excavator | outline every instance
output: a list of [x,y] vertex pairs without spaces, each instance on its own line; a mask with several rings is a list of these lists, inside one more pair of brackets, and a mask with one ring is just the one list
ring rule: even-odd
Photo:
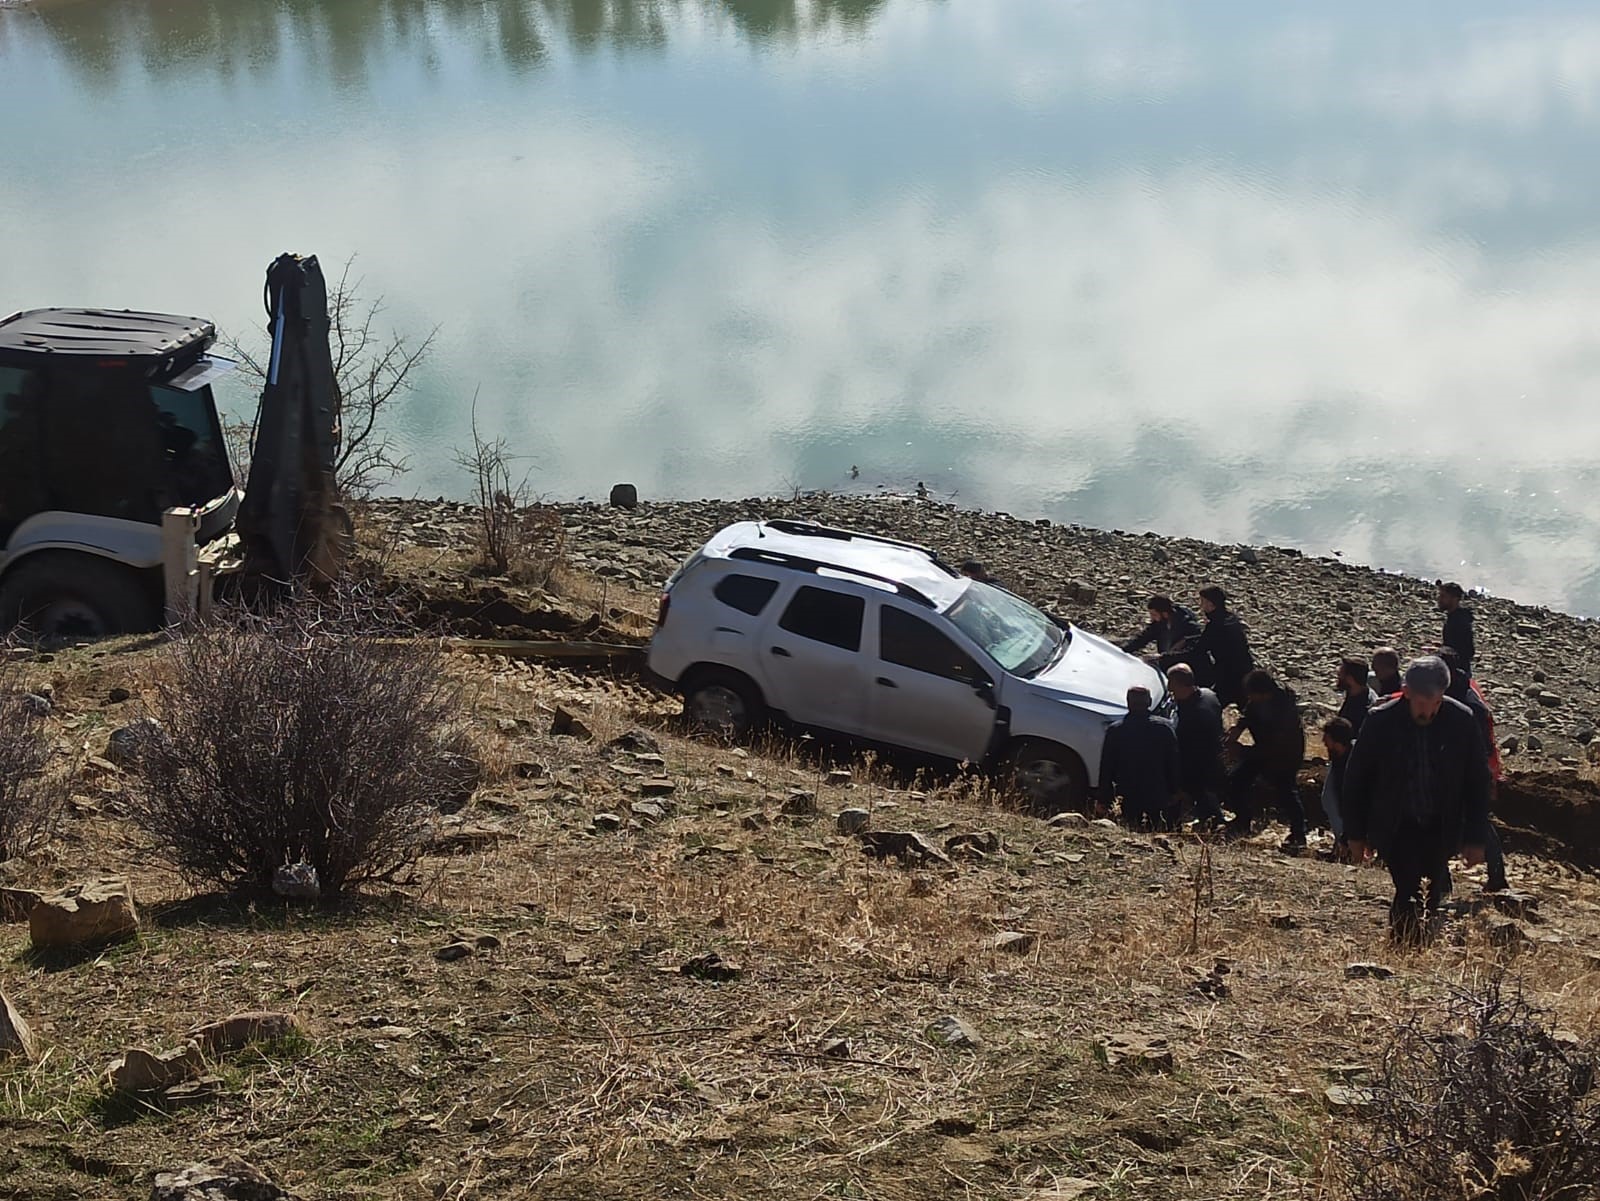
[[218,335],[214,323],[200,318],[121,310],[35,309],[0,319],[0,632],[46,641],[100,638],[205,619],[219,596],[255,601],[303,588],[325,589],[338,579],[349,544],[349,523],[336,486],[341,400],[332,357],[326,283],[317,258],[283,254],[268,267],[264,291],[271,345],[253,428],[248,476],[239,488],[211,385],[237,365],[210,353]]

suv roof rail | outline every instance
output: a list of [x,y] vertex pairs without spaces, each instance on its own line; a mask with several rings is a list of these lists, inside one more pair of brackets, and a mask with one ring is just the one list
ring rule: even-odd
[[820,537],[843,541],[858,540],[869,541],[915,551],[925,555],[935,564],[952,576],[960,574],[939,558],[937,552],[919,543],[797,519],[777,518],[761,523],[778,532],[799,536]]
[[831,563],[778,551],[771,551],[755,546],[737,547],[728,554],[731,559],[765,563],[815,574],[825,570],[845,576],[853,576],[887,585],[899,596],[931,609],[938,608],[930,598],[912,586],[885,576],[858,568]]

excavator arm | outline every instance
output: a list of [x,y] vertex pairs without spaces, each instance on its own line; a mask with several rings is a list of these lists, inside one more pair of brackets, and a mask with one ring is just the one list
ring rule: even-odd
[[341,398],[332,358],[326,282],[317,258],[283,254],[268,267],[265,288],[271,346],[258,412],[250,470],[236,524],[243,551],[245,581],[253,588],[285,587],[298,582],[324,588],[338,578],[349,539],[349,519],[340,503],[335,476],[340,443]]

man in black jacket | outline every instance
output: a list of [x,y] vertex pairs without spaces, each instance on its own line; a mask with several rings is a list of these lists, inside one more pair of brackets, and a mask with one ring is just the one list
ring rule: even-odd
[[1225,774],[1222,752],[1224,725],[1221,704],[1213,691],[1197,686],[1194,672],[1188,664],[1178,663],[1167,671],[1169,689],[1176,704],[1176,731],[1179,759],[1179,790],[1189,796],[1197,821],[1204,827],[1220,824],[1223,816],[1219,797]]
[[1108,726],[1103,745],[1100,772],[1100,785],[1103,803],[1109,808],[1119,793],[1123,798],[1123,820],[1130,826],[1169,824],[1175,815],[1174,795],[1178,786],[1178,744],[1172,726],[1150,714],[1152,697],[1148,689],[1136,685],[1126,692],[1128,715]]
[[1377,699],[1368,681],[1366,663],[1360,659],[1346,658],[1340,661],[1336,676],[1336,685],[1342,695],[1338,716],[1350,722],[1354,735],[1358,735],[1368,712]]
[[1460,583],[1448,582],[1439,585],[1436,604],[1445,615],[1441,645],[1454,650],[1459,659],[1460,673],[1469,679],[1472,675],[1472,665],[1475,654],[1475,642],[1473,629],[1474,611],[1463,605],[1464,591]]
[[1169,597],[1157,594],[1147,598],[1148,623],[1138,636],[1124,644],[1122,648],[1126,653],[1136,654],[1153,642],[1159,655],[1158,665],[1162,671],[1183,659],[1185,654],[1199,638],[1202,632],[1199,620],[1191,610],[1175,604]]
[[1371,666],[1369,685],[1379,701],[1397,694],[1401,691],[1400,658],[1397,651],[1389,647],[1381,647],[1373,651],[1370,662]]
[[1201,589],[1199,594],[1201,607],[1207,623],[1193,649],[1207,659],[1213,671],[1213,687],[1220,702],[1225,706],[1229,704],[1243,705],[1245,697],[1243,685],[1244,678],[1254,670],[1254,660],[1249,647],[1247,630],[1238,617],[1227,608],[1227,596],[1223,589],[1214,585]]
[[1251,832],[1254,810],[1252,794],[1258,778],[1266,783],[1290,832],[1281,847],[1285,854],[1297,855],[1306,848],[1306,820],[1298,789],[1297,775],[1305,756],[1305,737],[1294,692],[1279,685],[1267,671],[1254,670],[1243,680],[1246,697],[1240,722],[1228,733],[1228,744],[1241,747],[1240,736],[1248,730],[1252,740],[1229,776],[1230,803],[1236,815],[1228,827],[1230,835],[1245,836]]
[[1388,865],[1395,889],[1390,922],[1391,934],[1399,939],[1420,937],[1447,894],[1448,862],[1459,850],[1470,864],[1482,862],[1488,813],[1489,775],[1487,753],[1476,721],[1468,709],[1445,695],[1451,678],[1448,667],[1434,655],[1413,660],[1404,677],[1404,697],[1378,706],[1369,715],[1346,768],[1340,805],[1352,862],[1362,862],[1370,846]]

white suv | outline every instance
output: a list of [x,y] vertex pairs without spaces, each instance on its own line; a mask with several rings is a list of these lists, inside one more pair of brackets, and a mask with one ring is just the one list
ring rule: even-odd
[[1154,668],[1081,629],[1061,625],[1008,591],[964,577],[921,546],[803,522],[776,520],[733,524],[718,533],[668,580],[649,654],[649,668],[681,691],[691,721],[739,737],[768,714],[897,747],[995,768],[1012,777],[1045,813],[1080,805],[1096,782],[1104,731],[1125,712],[1128,687],[1145,685],[1160,711],[1165,708],[1165,684]]

